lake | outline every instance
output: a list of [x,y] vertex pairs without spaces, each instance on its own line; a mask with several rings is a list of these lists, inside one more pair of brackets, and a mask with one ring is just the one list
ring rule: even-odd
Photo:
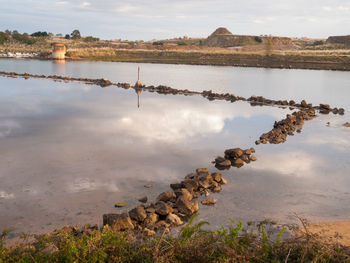
[[[273,107],[253,107],[245,102],[209,101],[200,96],[163,95],[143,91],[140,96],[140,108],[137,107],[137,95],[133,89],[125,90],[113,86],[103,89],[97,86],[78,83],[55,82],[47,79],[19,79],[0,77],[0,228],[10,227],[15,229],[14,233],[51,231],[66,224],[102,223],[102,213],[124,212],[138,204],[137,199],[145,195],[152,201],[162,191],[168,190],[171,182],[183,180],[184,176],[199,167],[208,167],[212,172],[217,171],[211,162],[218,155],[223,155],[224,150],[230,148],[255,148],[257,161],[238,169],[233,167],[229,170],[222,172],[228,182],[219,194],[211,194],[218,200],[214,207],[200,206],[200,219],[210,220],[212,227],[227,223],[229,218],[245,221],[269,218],[284,223],[296,222],[293,211],[312,221],[350,220],[350,180],[350,129],[341,125],[350,121],[350,73],[345,72],[179,65],[120,63],[106,62],[73,62],[57,63],[53,61],[16,59],[0,59],[0,71],[14,71],[19,73],[68,75],[72,77],[107,78],[112,81],[134,83],[137,78],[137,66],[141,66],[141,81],[147,85],[167,85],[173,88],[199,91],[208,90],[233,93],[240,96],[262,95],[271,99],[292,99],[298,102],[303,99],[314,104],[327,103],[334,107],[344,107],[345,115],[322,115],[310,121],[306,121],[301,133],[289,137],[284,144],[255,146],[254,142],[261,134],[270,131],[274,122],[282,119],[292,110]],[[116,202],[129,202],[125,208],[113,208]],[[144,184],[153,184],[153,188],[144,188]]]

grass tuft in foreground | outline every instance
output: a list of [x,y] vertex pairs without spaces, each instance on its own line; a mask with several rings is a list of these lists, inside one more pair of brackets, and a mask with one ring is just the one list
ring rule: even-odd
[[266,230],[271,226],[271,222],[264,222],[250,225],[245,229],[240,221],[237,225],[231,220],[231,227],[222,227],[215,231],[205,230],[201,227],[209,223],[204,221],[194,224],[194,219],[198,214],[191,218],[187,224],[176,237],[164,234],[150,238],[146,238],[140,234],[115,232],[107,225],[101,230],[95,230],[81,231],[75,227],[67,227],[49,234],[41,235],[22,235],[22,241],[10,247],[5,246],[6,230],[2,234],[0,240],[0,263],[7,262],[350,262],[350,252],[345,248],[339,245],[323,243],[317,236],[304,232],[296,237],[280,239],[285,228],[276,233]]

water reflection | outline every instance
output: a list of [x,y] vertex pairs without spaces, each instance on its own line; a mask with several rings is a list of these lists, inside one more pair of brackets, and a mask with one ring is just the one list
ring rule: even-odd
[[[47,80],[1,78],[0,99],[0,179],[0,211],[7,211],[0,218],[0,226],[15,226],[20,231],[30,228],[34,231],[51,230],[67,223],[100,222],[102,213],[115,211],[114,202],[125,201],[130,204],[126,209],[135,206],[140,196],[145,195],[151,200],[162,190],[168,189],[170,182],[179,180],[195,168],[209,166],[211,161],[225,149],[233,147],[249,148],[262,133],[271,129],[274,121],[284,118],[290,110],[268,107],[252,107],[244,102],[208,101],[199,96],[184,96],[160,95],[147,92],[142,93],[142,108],[135,108],[135,93],[131,90],[112,88],[106,89],[75,83],[57,83]],[[303,133],[288,137],[286,144],[256,146],[258,161],[238,169],[234,168],[224,172],[229,181],[221,193],[214,196],[218,199],[216,207],[201,207],[201,216],[210,220],[213,225],[224,223],[230,217],[237,219],[250,220],[269,216],[275,219],[286,220],[292,211],[300,212],[311,218],[325,218],[330,217],[343,218],[349,216],[348,205],[350,182],[346,175],[349,168],[349,132],[342,128],[331,128],[334,120],[343,124],[348,115],[340,116],[326,115],[305,123]],[[151,182],[155,187],[150,190],[142,186]],[[330,128],[323,124],[330,121]],[[337,134],[341,141],[336,142]]]

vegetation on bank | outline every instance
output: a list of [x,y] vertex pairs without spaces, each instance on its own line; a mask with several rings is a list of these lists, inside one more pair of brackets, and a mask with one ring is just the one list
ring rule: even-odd
[[6,231],[0,237],[0,262],[129,262],[350,262],[350,251],[339,245],[326,243],[316,236],[311,234],[306,230],[296,237],[282,239],[281,237],[286,228],[282,228],[279,232],[269,230],[272,223],[266,221],[255,224],[251,224],[244,228],[241,223],[236,224],[232,221],[231,227],[223,227],[214,231],[201,228],[208,223],[203,221],[196,224],[192,223],[196,215],[191,218],[186,226],[182,228],[177,236],[166,235],[162,234],[149,238],[144,236],[140,233],[113,232],[110,227],[106,226],[101,230],[86,227],[81,231],[75,227],[67,227],[49,234],[31,236],[22,234],[23,241],[12,246],[6,246]]

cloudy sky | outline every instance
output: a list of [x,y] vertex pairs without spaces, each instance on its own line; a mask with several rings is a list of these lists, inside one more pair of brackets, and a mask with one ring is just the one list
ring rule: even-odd
[[227,27],[233,34],[269,34],[287,36],[325,38],[331,35],[339,35],[350,34],[350,0],[295,0],[291,1],[275,0],[264,1],[260,0],[150,0],[13,0],[0,0],[0,31],[7,29],[31,33],[37,31],[46,31],[65,34],[70,33],[75,29],[79,29],[82,35],[92,35],[105,39],[113,39],[117,38],[133,40],[146,40],[171,38],[175,36],[206,37],[219,26]]

